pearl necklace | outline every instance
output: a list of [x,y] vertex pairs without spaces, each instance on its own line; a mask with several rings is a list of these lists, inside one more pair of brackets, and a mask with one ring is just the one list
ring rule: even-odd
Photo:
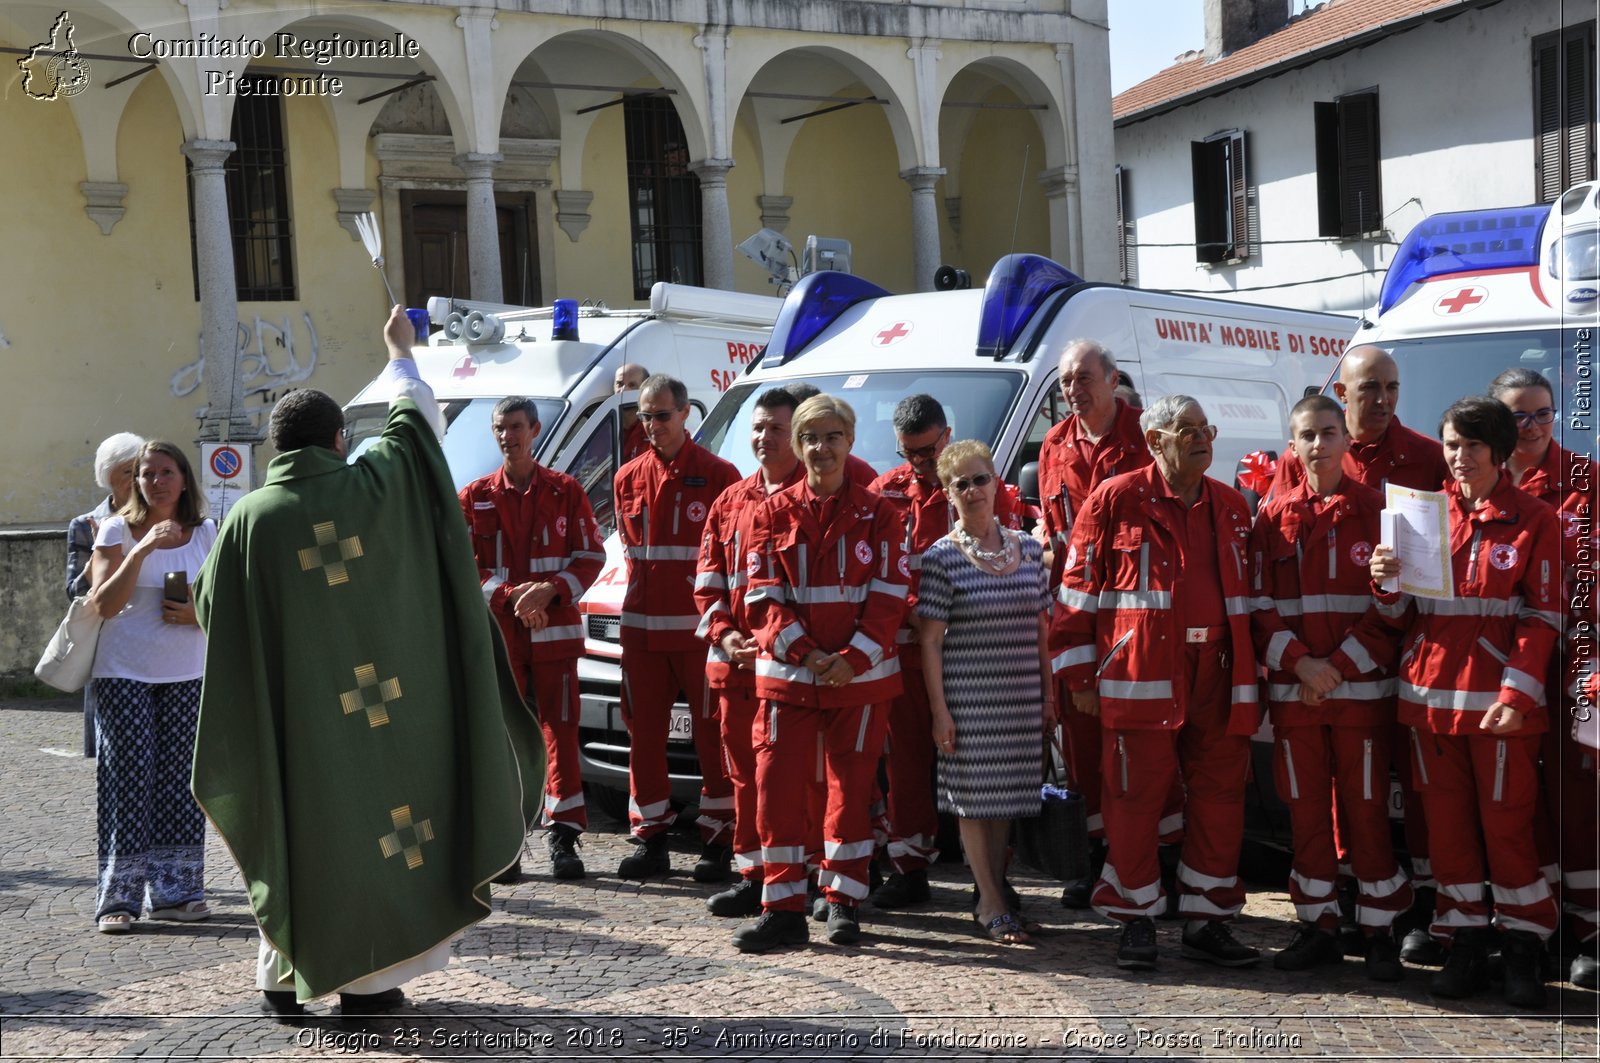
[[976,559],[996,569],[1003,569],[1010,566],[1015,556],[1015,545],[1013,541],[998,524],[997,518],[995,524],[1001,540],[1001,547],[993,551],[984,550],[979,541],[957,522],[953,530],[958,543]]

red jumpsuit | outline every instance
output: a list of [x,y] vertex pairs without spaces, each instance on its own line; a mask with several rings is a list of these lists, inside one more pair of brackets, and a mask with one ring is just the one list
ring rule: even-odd
[[1237,876],[1251,738],[1261,719],[1256,662],[1250,631],[1249,508],[1238,491],[1205,477],[1197,505],[1185,508],[1154,465],[1108,480],[1092,493],[1074,525],[1050,636],[1055,669],[1072,691],[1098,690],[1102,728],[1102,807],[1109,853],[1091,900],[1097,912],[1122,922],[1153,915],[1165,905],[1157,855],[1158,826],[1176,773],[1185,785],[1185,835],[1178,872],[1181,914],[1188,919],[1225,920],[1241,910],[1245,891]]
[[[1505,474],[1479,509],[1469,509],[1454,481],[1446,485],[1455,598],[1439,600],[1380,592],[1381,609],[1404,633],[1399,671],[1399,723],[1408,728],[1415,773],[1434,843],[1432,865],[1439,895],[1431,933],[1446,943],[1457,929],[1488,925],[1490,906],[1483,887],[1486,877],[1492,885],[1496,920],[1502,927],[1550,936],[1559,915],[1549,885],[1541,873],[1532,834],[1540,737],[1548,724],[1544,681],[1562,622],[1561,530],[1553,509],[1516,488]],[[1524,714],[1520,730],[1500,736],[1479,729],[1485,712],[1498,701]]]
[[[908,624],[896,634],[900,660],[907,677],[902,692],[894,701],[889,716],[885,767],[888,780],[887,851],[895,871],[902,873],[924,870],[938,855],[936,840],[938,821],[933,785],[934,749],[927,689],[923,675],[920,642]],[[892,503],[903,521],[911,578],[908,614],[915,609],[922,552],[952,530],[954,511],[940,483],[923,481],[906,462],[873,481],[870,488]],[[1016,488],[1002,483],[995,502],[996,515],[1004,527],[1020,529],[1021,501]]]
[[[1148,466],[1153,460],[1139,425],[1139,411],[1119,399],[1112,429],[1096,444],[1085,438],[1076,414],[1052,427],[1042,442],[1038,462],[1043,521],[1053,553],[1051,572],[1051,592],[1059,590],[1073,522],[1093,489],[1110,477]],[[1057,682],[1057,711],[1062,721],[1068,777],[1084,799],[1090,838],[1103,838],[1104,832],[1100,806],[1101,721],[1071,710],[1070,690]],[[1162,825],[1163,840],[1177,840],[1181,826],[1181,793],[1176,793]]]
[[[752,732],[758,705],[753,670],[736,668],[721,646],[723,638],[731,632],[752,632],[744,604],[751,516],[769,497],[761,470],[725,490],[713,504],[705,524],[694,591],[695,604],[702,614],[697,634],[710,644],[705,665],[708,686],[719,701],[723,750],[734,799],[733,853],[736,867],[743,878],[761,878],[763,874],[756,808],[755,759]],[[804,478],[804,468],[797,464],[784,486],[791,486]]]
[[711,506],[723,490],[740,479],[736,468],[688,439],[670,463],[652,448],[620,468],[613,480],[618,527],[628,565],[628,581],[621,614],[622,710],[630,732],[630,823],[634,836],[647,839],[673,824],[666,752],[672,705],[681,690],[694,718],[693,736],[702,777],[699,824],[705,844],[730,844],[733,798],[721,755],[720,728],[706,684],[704,643],[694,634],[701,618],[692,598],[702,532]]
[[[503,468],[464,487],[458,497],[471,530],[473,548],[488,605],[502,632],[519,687],[525,698],[531,687],[546,745],[547,763],[543,825],[559,823],[581,831],[587,826],[578,738],[580,706],[577,664],[584,651],[584,637],[576,602],[597,577],[604,563],[603,539],[582,486],[568,475],[537,466],[527,491],[517,490]],[[535,632],[514,616],[511,590],[525,582],[554,582],[559,592],[547,609],[548,625]]]
[[[1395,860],[1388,821],[1388,772],[1395,719],[1394,637],[1377,613],[1366,565],[1379,538],[1383,500],[1378,492],[1346,477],[1332,494],[1322,498],[1305,482],[1271,498],[1261,509],[1250,540],[1256,592],[1252,621],[1258,657],[1268,670],[1268,702],[1273,731],[1276,784],[1290,811],[1294,847],[1289,893],[1300,919],[1332,932],[1339,924],[1337,881],[1339,861],[1333,834],[1333,788],[1336,780],[1343,804],[1342,834],[1358,886],[1357,923],[1370,933],[1385,930],[1413,901],[1413,888]],[[1325,659],[1342,673],[1344,681],[1315,706],[1303,703],[1294,667],[1306,656]]]
[[[1594,558],[1596,514],[1600,512],[1600,487],[1592,460],[1562,448],[1552,440],[1542,463],[1525,471],[1518,487],[1555,508],[1561,523],[1567,589],[1564,598],[1569,604],[1567,655],[1554,654],[1546,691],[1562,691],[1561,699],[1550,696],[1551,703],[1563,706],[1562,718],[1552,720],[1542,743],[1542,785],[1535,825],[1542,872],[1580,925],[1579,940],[1594,941],[1600,896],[1600,857],[1596,851],[1595,751],[1572,739],[1572,713],[1581,707],[1572,686],[1577,660],[1593,656],[1595,613],[1592,594],[1585,599],[1576,569],[1581,548]],[[1586,647],[1577,625],[1587,621],[1591,625]],[[1588,583],[1592,586],[1594,567],[1590,562]]]
[[633,425],[624,430],[621,441],[621,463],[626,464],[650,449],[648,438],[642,421],[636,420]]
[[[1387,482],[1416,490],[1437,491],[1452,479],[1439,442],[1405,427],[1396,416],[1382,437],[1373,443],[1359,443],[1353,439],[1342,463],[1345,475],[1382,493]],[[1403,793],[1406,844],[1412,867],[1414,886],[1431,888],[1434,884],[1429,857],[1430,844],[1424,805],[1414,785],[1410,758],[1402,754],[1408,741],[1406,729],[1398,726],[1391,738],[1392,766]],[[1304,482],[1304,469],[1291,447],[1277,464],[1272,495]],[[1342,836],[1339,811],[1336,806],[1336,840]]]
[[[889,705],[903,684],[894,639],[905,612],[911,569],[903,551],[904,525],[890,503],[849,480],[836,496],[818,499],[804,481],[771,497],[752,515],[746,559],[748,617],[761,650],[756,669],[757,696],[764,701],[755,726],[758,820],[764,866],[763,905],[770,910],[804,910],[806,887],[806,852],[816,831],[810,802],[796,792],[820,771],[826,783],[820,887],[830,902],[857,904],[868,894],[868,867],[875,847],[869,810],[874,771],[883,747]],[[856,675],[843,687],[821,686],[802,663],[813,650],[842,654]]]

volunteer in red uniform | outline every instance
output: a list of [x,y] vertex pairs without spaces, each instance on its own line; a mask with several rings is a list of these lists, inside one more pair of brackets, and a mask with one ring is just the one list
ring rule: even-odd
[[[624,464],[641,455],[649,446],[645,430],[634,409],[623,408],[620,423],[622,429],[621,460]],[[625,391],[638,389],[650,374],[643,365],[628,363],[619,367],[614,376],[613,394],[618,394]]]
[[[1139,411],[1116,396],[1119,376],[1113,355],[1097,341],[1081,339],[1068,342],[1059,359],[1059,377],[1062,399],[1072,413],[1046,433],[1038,457],[1042,520],[1034,531],[1050,554],[1051,593],[1058,592],[1074,517],[1094,489],[1110,477],[1147,466],[1152,459],[1139,424]],[[1100,806],[1101,721],[1071,710],[1071,693],[1058,683],[1057,707],[1062,719],[1067,772],[1073,788],[1083,796],[1091,847],[1088,876],[1066,884],[1061,898],[1064,907],[1085,910],[1105,857],[1104,827]],[[1181,826],[1178,794],[1161,834],[1172,837]]]
[[1206,476],[1216,432],[1193,397],[1172,394],[1157,401],[1140,416],[1153,466],[1109,479],[1092,493],[1074,525],[1051,634],[1055,668],[1064,675],[1077,710],[1102,722],[1102,808],[1109,850],[1092,898],[1095,910],[1124,924],[1116,963],[1125,968],[1152,968],[1158,956],[1152,915],[1165,906],[1157,853],[1158,825],[1176,773],[1185,785],[1185,833],[1178,870],[1183,955],[1232,967],[1255,963],[1260,952],[1235,940],[1227,923],[1242,907],[1245,891],[1237,875],[1251,737],[1259,723],[1257,668],[1250,631],[1249,508],[1240,493]]
[[[1444,998],[1466,997],[1485,986],[1491,904],[1484,883],[1490,882],[1505,974],[1504,999],[1518,1007],[1540,1007],[1545,997],[1540,968],[1544,940],[1554,931],[1559,913],[1548,883],[1541,873],[1532,833],[1538,783],[1537,760],[1541,736],[1548,724],[1544,682],[1562,622],[1561,531],[1553,509],[1516,488],[1501,467],[1516,445],[1516,423],[1507,407],[1485,396],[1460,399],[1444,412],[1440,433],[1453,478],[1447,486],[1452,598],[1443,600],[1382,591],[1382,608],[1402,631],[1399,722],[1409,728],[1416,781],[1427,812],[1438,897],[1432,933],[1448,950],[1446,962],[1430,983],[1430,992]],[[1379,582],[1397,576],[1400,566],[1389,546],[1375,549],[1371,577]]]
[[[1587,711],[1572,691],[1576,659],[1592,656],[1594,614],[1591,595],[1580,588],[1579,579],[1593,580],[1593,562],[1585,575],[1575,569],[1584,548],[1593,559],[1595,518],[1600,512],[1600,487],[1593,462],[1553,442],[1554,426],[1559,414],[1550,382],[1534,370],[1516,366],[1499,374],[1491,383],[1488,394],[1511,409],[1518,428],[1517,444],[1506,464],[1506,472],[1518,487],[1555,508],[1561,523],[1567,588],[1569,659],[1563,672],[1562,654],[1555,654],[1547,681],[1548,701],[1565,709],[1546,731],[1541,751],[1543,759],[1541,806],[1534,819],[1543,873],[1556,889],[1568,916],[1567,938],[1571,982],[1595,989],[1597,928],[1600,918],[1600,857],[1597,847],[1596,750],[1575,741],[1570,724],[1574,711]],[[1577,637],[1584,621],[1591,625],[1591,638]]]
[[[892,873],[870,897],[873,906],[888,909],[928,902],[931,896],[926,867],[938,857],[936,842],[938,823],[933,784],[934,749],[931,717],[919,643],[920,619],[915,612],[916,588],[922,552],[950,532],[955,519],[952,506],[937,476],[937,462],[951,438],[944,407],[930,394],[913,394],[901,400],[894,409],[893,422],[899,455],[907,460],[876,479],[870,488],[892,503],[903,519],[912,581],[906,625],[896,636],[901,665],[908,677],[890,712],[886,753],[888,853]],[[1002,483],[994,508],[1003,528],[1020,528],[1020,501],[1015,488]]]
[[[604,561],[603,540],[582,487],[568,475],[542,467],[533,459],[533,446],[541,428],[533,401],[517,395],[499,400],[492,414],[492,429],[505,461],[501,469],[467,485],[459,494],[487,602],[501,629],[521,693],[532,696],[545,738],[547,767],[543,816],[553,873],[557,879],[581,879],[586,872],[575,847],[587,824],[578,739],[580,708],[577,662],[584,652],[584,638],[576,603],[598,575]],[[514,882],[520,862],[504,878]]]
[[[1343,462],[1344,472],[1354,480],[1383,493],[1388,482],[1416,490],[1438,491],[1451,477],[1438,442],[1400,424],[1396,411],[1400,392],[1399,367],[1393,358],[1380,347],[1364,345],[1346,352],[1333,390],[1343,404],[1352,444]],[[1429,857],[1430,846],[1424,809],[1411,775],[1411,758],[1403,755],[1407,732],[1399,727],[1391,742],[1393,768],[1403,793],[1406,843],[1416,897],[1413,910],[1399,917],[1395,929],[1402,939],[1402,958],[1410,962],[1438,965],[1444,956],[1426,929],[1434,912],[1435,892]],[[1272,494],[1278,493],[1304,481],[1304,470],[1291,451],[1278,462]]]
[[630,734],[630,827],[641,849],[622,860],[617,874],[625,878],[641,878],[670,871],[666,832],[673,822],[666,752],[672,706],[680,690],[693,715],[693,736],[702,777],[699,821],[704,849],[693,875],[699,882],[725,882],[731,861],[732,788],[723,765],[719,724],[705,683],[706,649],[695,633],[700,618],[693,595],[699,548],[709,509],[723,490],[740,479],[736,467],[699,447],[687,435],[688,393],[682,381],[657,373],[642,383],[637,414],[650,440],[650,449],[619,469],[614,479],[615,511],[628,565],[628,580],[621,619],[622,709]]
[[710,644],[706,665],[707,682],[718,703],[723,748],[734,797],[733,856],[739,879],[731,888],[707,898],[706,905],[711,914],[730,917],[752,915],[760,910],[763,870],[756,812],[755,755],[751,734],[757,708],[754,667],[757,650],[744,605],[750,518],[768,496],[803,479],[804,471],[790,441],[792,417],[799,402],[782,387],[766,390],[757,397],[751,419],[751,447],[761,468],[724,491],[712,506],[705,523],[694,593],[695,605],[703,613],[697,633]]
[[1376,611],[1367,565],[1380,536],[1381,495],[1344,474],[1341,462],[1350,442],[1342,410],[1330,397],[1315,395],[1299,401],[1290,415],[1291,443],[1306,477],[1299,485],[1273,497],[1261,508],[1250,540],[1255,589],[1252,620],[1257,655],[1267,669],[1277,788],[1290,810],[1293,857],[1289,891],[1300,921],[1291,944],[1273,959],[1277,970],[1302,970],[1343,959],[1336,881],[1340,860],[1334,843],[1332,789],[1336,778],[1343,806],[1342,832],[1360,896],[1355,917],[1365,937],[1367,975],[1378,981],[1396,981],[1404,974],[1391,924],[1412,902],[1414,891],[1394,857],[1388,815],[1390,743],[1395,721],[1394,637]]
[[888,707],[902,684],[894,637],[906,608],[910,570],[903,550],[904,526],[890,503],[846,478],[843,461],[854,443],[855,415],[847,403],[824,394],[803,402],[793,415],[792,441],[806,468],[806,479],[772,496],[752,517],[746,562],[748,615],[760,652],[756,662],[757,695],[764,701],[755,726],[758,822],[764,864],[763,915],[734,933],[735,947],[753,953],[807,941],[805,856],[815,831],[805,793],[821,759],[827,789],[819,885],[828,902],[827,936],[836,945],[859,940],[858,904],[868,895],[868,868],[875,848],[868,804],[887,725]]

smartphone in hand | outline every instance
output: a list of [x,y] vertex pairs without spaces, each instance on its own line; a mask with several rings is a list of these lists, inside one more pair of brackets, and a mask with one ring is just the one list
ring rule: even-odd
[[164,577],[163,596],[165,600],[181,603],[187,602],[189,598],[189,589],[186,570],[165,572]]

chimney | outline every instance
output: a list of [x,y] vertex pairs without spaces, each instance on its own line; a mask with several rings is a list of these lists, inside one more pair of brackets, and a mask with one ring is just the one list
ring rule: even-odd
[[1202,0],[1205,32],[1204,58],[1213,60],[1241,49],[1284,27],[1289,19],[1290,0]]

